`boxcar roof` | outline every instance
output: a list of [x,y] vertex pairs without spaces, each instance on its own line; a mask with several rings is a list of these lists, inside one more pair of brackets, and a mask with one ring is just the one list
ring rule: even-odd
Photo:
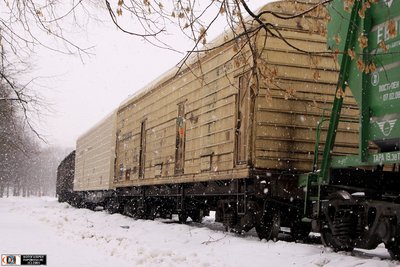
[[[175,75],[182,73],[188,70],[188,66],[192,65],[207,56],[210,53],[202,52],[193,52],[186,61],[184,65],[180,70],[178,66],[173,67],[165,72],[146,86],[129,96],[122,102],[118,108],[118,112],[119,111],[124,109],[136,100],[149,93],[164,83],[175,77]],[[226,34],[230,39],[233,35],[233,32],[230,30],[219,35],[210,42],[204,46],[203,50],[207,50],[215,48],[217,51],[220,46],[224,48],[224,44],[226,41]],[[276,4],[280,2],[285,2],[285,0],[281,1],[275,1],[267,4],[256,10],[254,13],[257,14],[263,11],[269,6]],[[245,18],[246,23],[253,22],[252,18],[249,16]]]
[[85,132],[78,136],[77,140],[84,138],[85,136],[89,134],[95,130],[106,121],[106,120],[115,115],[118,109],[115,109],[109,113],[103,118],[94,125],[87,130]]
[[[149,93],[153,90],[158,88],[164,83],[172,79],[179,72],[181,73],[188,70],[187,65],[192,65],[208,55],[209,53],[202,52],[200,53],[195,52],[187,59],[184,65],[180,70],[178,66],[173,67],[142,88],[131,95],[121,102],[119,106],[100,121],[80,135],[78,139],[82,138],[92,131],[94,130],[112,115],[125,108],[135,101],[139,99],[143,96]],[[223,33],[219,35],[206,45],[205,45],[204,49],[209,49],[216,48],[217,51],[220,45],[222,47],[226,39],[227,33],[229,38],[233,35],[232,31],[228,31]],[[288,1],[286,0],[279,1],[275,1],[267,4],[263,6],[253,13],[258,14],[263,11],[267,10],[267,8],[280,3]],[[245,19],[248,23],[253,21],[251,17],[248,17]],[[286,10],[286,12],[295,12],[294,8],[293,10]]]

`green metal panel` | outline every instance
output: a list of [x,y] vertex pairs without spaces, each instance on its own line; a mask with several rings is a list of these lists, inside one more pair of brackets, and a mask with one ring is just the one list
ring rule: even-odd
[[[358,28],[357,36],[364,34],[368,41],[368,45],[363,51],[358,40],[351,49],[358,55],[352,61],[349,73],[348,84],[359,105],[363,116],[361,121],[365,123],[361,127],[361,135],[364,139],[360,143],[367,143],[365,139],[372,140],[385,151],[392,151],[398,149],[400,137],[400,18],[400,0],[382,0],[372,4]],[[344,42],[349,26],[350,14],[344,10],[344,0],[334,0],[329,7],[331,21],[328,25],[328,44],[331,49],[344,53]],[[358,58],[365,65],[377,67],[372,72],[360,71],[357,65]],[[339,64],[343,57],[340,53]]]
[[[369,105],[371,112],[369,139],[374,141],[385,150],[393,150],[397,146],[400,139],[400,32],[400,1],[395,0],[380,2],[380,4],[371,6],[372,20],[372,28],[369,34],[369,39],[368,46],[370,54],[378,69],[370,75]],[[387,52],[380,45],[382,42],[386,45]]]
[[[329,184],[329,172],[332,152],[334,145],[343,102],[343,94],[339,92],[345,92],[346,86],[349,79],[349,72],[352,62],[350,57],[348,54],[344,54],[341,58],[339,76],[334,99],[328,128],[320,171],[318,175],[319,184]],[[343,50],[347,51],[350,48],[356,43],[357,31],[360,28],[361,20],[358,16],[358,12],[361,6],[361,1],[355,1],[354,6],[351,11],[350,18],[347,20],[353,23],[349,26],[344,39],[344,43]]]
[[334,157],[332,158],[331,167],[332,168],[343,168],[352,167],[367,166],[380,165],[385,163],[389,164],[392,163],[396,163],[400,162],[400,152],[398,151],[393,151],[391,152],[386,152],[382,153],[370,154],[367,158],[365,162],[361,162],[359,156]]
[[[338,62],[340,66],[343,58],[345,42],[347,34],[349,30],[350,24],[350,12],[345,10],[345,1],[341,0],[333,0],[328,6],[328,11],[331,18],[330,22],[327,25],[328,35],[327,40],[328,48],[337,53],[338,53]],[[357,66],[356,66],[353,61],[348,71],[350,79],[348,82],[350,83],[350,88],[357,102],[360,103],[361,99],[361,90],[357,88],[361,88],[362,74],[357,70]],[[360,21],[356,27],[357,31],[356,35],[359,36],[362,30],[363,26],[363,21]],[[359,47],[352,44],[351,47],[357,53],[361,53],[361,49]],[[352,24],[356,23],[353,20]]]

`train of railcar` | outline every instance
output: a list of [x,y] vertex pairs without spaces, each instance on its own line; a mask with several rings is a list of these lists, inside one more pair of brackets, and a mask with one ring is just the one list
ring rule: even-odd
[[[317,31],[324,18],[312,13],[293,19],[281,19],[311,5],[306,3],[282,1],[269,4],[260,9],[261,20],[270,22],[281,34],[267,35],[262,30],[251,41],[255,48],[259,70],[266,78],[265,82],[255,83],[253,74],[253,55],[245,44],[239,54],[235,42],[223,44],[226,34],[213,41],[214,49],[188,60],[188,66],[181,69],[174,68],[124,102],[111,114],[78,139],[76,151],[73,191],[80,204],[103,205],[111,212],[119,212],[139,218],[169,217],[175,213],[183,223],[189,217],[198,223],[211,210],[216,211],[216,221],[224,224],[227,229],[240,232],[255,228],[260,238],[276,239],[283,226],[289,229],[294,239],[304,239],[312,231],[321,232],[324,243],[338,250],[350,250],[355,247],[373,248],[381,242],[385,243],[394,258],[399,258],[397,238],[400,233],[397,215],[398,205],[383,197],[382,191],[392,184],[391,193],[400,191],[396,182],[396,160],[391,160],[391,173],[378,162],[379,167],[357,164],[360,140],[366,136],[359,136],[359,91],[344,92],[345,87],[337,85],[343,78],[343,65],[339,69],[337,60],[327,52],[326,38]],[[395,142],[380,139],[370,144],[371,152],[381,150],[380,142],[384,143],[385,152],[399,150]],[[294,47],[309,51],[320,51],[315,54],[305,54]],[[340,119],[334,120],[339,113]]]
[[70,201],[74,196],[73,183],[75,175],[74,176],[75,168],[75,150],[67,156],[63,160],[59,165],[57,169],[56,192],[59,201],[61,202]]

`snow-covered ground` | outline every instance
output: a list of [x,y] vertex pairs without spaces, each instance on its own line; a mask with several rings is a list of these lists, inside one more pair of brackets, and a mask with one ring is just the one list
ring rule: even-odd
[[356,250],[352,253],[335,253],[319,244],[298,244],[284,241],[272,242],[264,242],[250,234],[243,237],[221,231],[219,226],[209,217],[205,218],[205,227],[195,224],[184,225],[172,222],[135,220],[118,214],[110,215],[103,211],[94,212],[86,209],[76,209],[65,203],[59,203],[54,198],[0,198],[0,254],[47,254],[47,265],[60,267],[81,266],[89,267],[110,266],[181,266],[200,267],[215,266],[337,266],[400,266],[399,262],[390,260],[389,256],[383,246],[371,251]]

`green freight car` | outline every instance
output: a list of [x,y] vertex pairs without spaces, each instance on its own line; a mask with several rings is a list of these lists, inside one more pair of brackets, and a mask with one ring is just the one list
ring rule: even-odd
[[[367,1],[344,1],[334,0],[329,5],[330,22],[328,26],[328,47],[337,54],[340,65],[339,78],[321,162],[314,160],[316,165],[313,172],[301,176],[300,183],[306,190],[303,222],[312,222],[313,230],[321,233],[324,244],[338,250],[350,250],[355,247],[373,250],[380,242],[385,244],[392,257],[400,260],[400,174],[399,170],[400,156],[400,56],[400,2],[391,0]],[[343,96],[346,90],[350,90],[356,101],[360,111],[359,122],[359,150],[357,155],[340,157],[331,156],[331,152],[336,145],[335,138],[337,126],[341,119]]]

